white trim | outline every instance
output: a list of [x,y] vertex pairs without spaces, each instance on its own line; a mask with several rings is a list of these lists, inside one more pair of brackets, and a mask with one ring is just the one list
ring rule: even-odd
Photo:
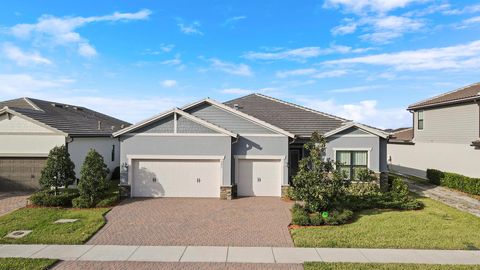
[[34,119],[24,115],[11,109],[6,106],[4,108],[0,109],[0,115],[4,113],[8,113],[19,117],[23,119],[31,122],[47,129],[54,132],[55,133],[61,134],[65,136],[68,136],[68,134],[62,131],[50,126],[38,121]]
[[43,111],[42,109],[41,109],[33,102],[28,98],[27,97],[23,97],[24,100],[31,106],[36,110]]
[[254,93],[254,95],[267,99],[293,107],[298,108],[303,110],[321,115],[339,120],[344,122],[351,121],[346,119],[333,115],[318,111],[305,107],[292,103],[288,102],[278,99],[268,96],[258,93]]
[[231,132],[225,129],[208,122],[192,115],[185,112],[179,109],[175,109],[175,113],[177,113],[186,118],[194,122],[196,122],[199,124],[206,126],[206,127],[228,135],[232,137],[237,138],[237,134]]
[[295,135],[289,132],[270,124],[266,122],[249,115],[218,102],[212,99],[208,98],[201,100],[191,104],[182,107],[182,110],[186,110],[199,104],[206,102],[223,110],[229,112],[238,116],[244,119],[261,126],[268,129],[287,136],[293,138],[295,137]]
[[128,183],[130,186],[130,197],[133,197],[134,192],[133,177],[133,162],[136,160],[218,160],[220,163],[220,187],[223,183],[223,164],[226,156],[219,156],[197,155],[127,155],[128,173]]
[[281,134],[253,134],[243,133],[238,134],[244,137],[285,137],[285,135]]
[[352,122],[348,122],[350,123],[345,124],[338,128],[329,132],[325,133],[324,136],[326,138],[348,129],[352,127],[356,127],[362,130],[380,137],[386,139],[389,137],[389,134],[385,132],[366,126],[362,124]]
[[237,138],[238,135],[199,118],[185,112],[177,108],[175,108],[148,119],[142,122],[140,122],[131,126],[118,131],[112,134],[113,137],[117,137],[124,134],[136,129],[143,127],[151,123],[161,119],[171,114],[174,114],[174,133],[171,134],[179,134],[175,133],[176,127],[176,122],[175,118],[176,113],[190,120],[206,127],[215,131],[226,134],[232,137]]
[[281,155],[234,155],[234,159],[249,159],[266,160],[285,160],[285,156]]
[[225,134],[213,133],[126,133],[125,136],[134,136],[155,137],[207,137],[205,136],[210,137],[215,136],[222,137],[229,136]]
[[[416,113],[416,120],[414,116],[415,121],[416,126],[416,130],[419,132],[423,132],[425,129],[425,125],[426,121],[425,120],[425,111],[424,109],[420,109],[414,112],[415,115]],[[423,125],[422,129],[419,129],[419,124],[418,126],[419,120],[419,112],[422,112],[423,114]]]
[[175,135],[178,131],[178,122],[177,113],[175,112],[173,113],[174,121],[173,119],[174,123],[174,128],[173,132]]
[[372,134],[347,134],[343,135],[332,135],[328,137],[336,138],[340,138],[357,137],[375,138],[378,137]]
[[333,154],[333,160],[337,161],[336,160],[336,152],[339,151],[367,151],[367,168],[371,170],[371,154],[372,148],[360,148],[350,147],[346,147],[344,148],[332,148]]

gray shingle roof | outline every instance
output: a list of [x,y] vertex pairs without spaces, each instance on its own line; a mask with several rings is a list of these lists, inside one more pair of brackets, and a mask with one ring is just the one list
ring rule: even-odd
[[12,110],[61,131],[73,136],[109,136],[114,132],[119,130],[123,127],[129,126],[130,123],[120,120],[98,112],[79,106],[65,104],[30,98],[21,98],[17,99],[0,102],[0,109],[7,106]]
[[470,103],[472,99],[480,99],[480,83],[475,83],[462,88],[433,97],[426,100],[421,101],[411,105],[407,108],[410,110],[421,109],[421,108],[437,106],[448,104],[465,102],[470,101]]
[[236,103],[240,111],[266,122],[292,133],[300,137],[310,137],[313,132],[317,131],[322,134],[338,128],[349,120],[338,117],[317,111],[277,99],[260,94],[252,94],[223,103],[234,108]]
[[405,129],[398,130],[392,134],[390,141],[391,142],[411,142],[414,136],[414,133],[413,128],[403,128]]

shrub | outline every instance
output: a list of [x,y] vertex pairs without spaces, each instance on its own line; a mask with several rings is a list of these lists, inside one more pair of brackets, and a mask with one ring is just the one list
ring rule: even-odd
[[286,189],[286,193],[284,195],[284,199],[291,200],[295,200],[294,193],[293,188],[294,190],[294,188],[290,186]]
[[480,195],[480,178],[472,178],[458,174],[454,173],[445,172],[443,178],[441,178],[440,183],[443,187],[444,186],[462,191],[471,194],[476,195]]
[[315,213],[311,215],[310,216],[310,225],[315,226],[320,226],[324,224],[326,224],[325,223],[324,219],[320,213]]
[[392,187],[390,191],[382,194],[377,202],[377,207],[380,208],[390,209],[409,210],[416,210],[421,209],[425,206],[422,202],[415,199],[409,196],[409,192],[408,185],[403,181],[399,178],[393,179]]
[[292,213],[292,223],[296,225],[305,226],[310,225],[310,219],[308,215],[305,211],[297,211]]
[[42,190],[44,191],[39,191],[31,195],[29,199],[34,205],[46,207],[71,207],[73,199],[79,196],[78,192],[71,190],[66,190],[59,192],[55,195],[53,191],[47,190]]
[[120,199],[119,193],[115,193],[107,196],[100,200],[96,205],[96,207],[109,207],[115,205]]
[[303,201],[308,212],[313,213],[333,209],[340,204],[342,198],[346,193],[346,189],[350,183],[339,171],[335,170],[335,165],[333,161],[329,160],[324,160],[324,156],[326,145],[326,141],[324,137],[315,132],[313,133],[310,141],[304,145],[309,155],[300,161],[298,173],[293,177],[293,194],[295,199]]
[[442,171],[434,169],[427,169],[426,173],[428,181],[432,184],[439,185],[441,184],[441,180],[444,176],[444,174]]
[[363,169],[359,171],[356,176],[357,176],[357,180],[361,182],[372,182],[377,180],[377,177],[373,171],[368,169]]
[[344,224],[351,220],[353,217],[353,213],[351,210],[345,209],[340,211],[335,210],[330,213],[329,213],[328,217],[323,218],[326,225],[339,225]]
[[89,205],[94,205],[103,195],[106,190],[109,187],[108,182],[106,179],[108,172],[107,166],[104,162],[103,157],[97,152],[92,148],[88,153],[82,166],[80,174],[81,176],[78,185],[79,192],[83,199],[87,199],[90,201]]
[[46,163],[45,167],[41,172],[41,176],[39,180],[40,186],[44,189],[54,189],[54,195],[57,195],[59,187],[66,187],[75,180],[74,164],[71,160],[66,146],[62,145],[63,146],[57,146],[50,150]]
[[91,208],[93,205],[90,200],[91,199],[81,196],[78,197],[72,200],[72,206],[75,208]]

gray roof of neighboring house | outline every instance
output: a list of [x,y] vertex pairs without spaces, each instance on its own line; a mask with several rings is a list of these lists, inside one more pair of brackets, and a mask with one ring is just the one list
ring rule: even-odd
[[344,124],[351,121],[345,119],[311,109],[270,97],[261,94],[255,93],[223,103],[235,109],[235,104],[238,105],[238,110],[268,123],[290,132],[300,137],[310,137],[313,132],[318,131],[321,135],[338,128]]
[[459,103],[466,102],[470,102],[473,100],[480,100],[480,83],[475,83],[462,88],[433,97],[416,103],[409,106],[407,110],[413,110],[431,107],[446,105]]
[[72,136],[109,136],[114,132],[131,124],[129,123],[86,108],[84,107],[30,98],[19,98],[12,100],[4,101],[0,102],[0,110],[6,106],[10,109],[44,124],[66,133]]

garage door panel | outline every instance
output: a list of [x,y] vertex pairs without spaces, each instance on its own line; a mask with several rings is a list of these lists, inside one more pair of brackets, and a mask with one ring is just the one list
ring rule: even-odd
[[44,167],[46,163],[46,158],[38,158],[20,157],[10,158],[4,157],[6,158],[0,158],[0,190],[4,191],[25,190],[31,190],[39,188],[39,179],[41,175],[41,172]]
[[281,170],[282,168],[280,160],[246,159],[240,159],[238,162],[237,192],[239,196],[280,196],[281,192]]
[[133,189],[134,196],[145,197],[219,197],[220,185],[220,162],[211,160],[154,160],[150,161],[136,161],[134,166]]

